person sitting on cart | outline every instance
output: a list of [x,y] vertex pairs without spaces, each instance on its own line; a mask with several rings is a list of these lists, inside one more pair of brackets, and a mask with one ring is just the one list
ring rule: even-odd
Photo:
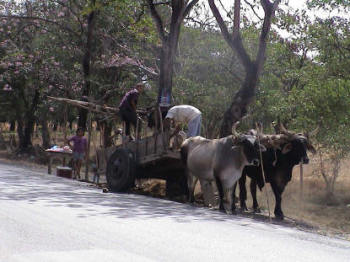
[[[119,113],[122,119],[125,123],[125,135],[131,137],[130,134],[130,123],[134,126],[136,131],[137,119],[137,111],[136,113],[138,99],[139,95],[143,90],[145,85],[141,82],[140,82],[136,84],[135,88],[134,88],[126,93],[122,99],[119,105]],[[139,128],[140,130],[140,125]]]
[[168,111],[164,121],[164,127],[168,130],[171,126],[175,126],[175,131],[171,135],[171,137],[175,135],[179,132],[181,128],[181,124],[187,125],[188,129],[187,133],[187,137],[199,136],[201,129],[201,111],[195,107],[190,105],[178,105],[170,108]]
[[[83,159],[85,158],[85,156],[87,148],[87,141],[85,137],[84,136],[84,129],[80,127],[76,130],[76,135],[68,139],[68,145],[72,148],[73,148],[73,167],[74,171],[73,178],[78,179],[80,179],[80,171]],[[74,142],[73,146],[71,144],[72,140]]]

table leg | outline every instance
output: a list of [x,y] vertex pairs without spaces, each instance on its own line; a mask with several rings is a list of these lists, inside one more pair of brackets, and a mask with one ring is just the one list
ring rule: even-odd
[[48,174],[51,174],[52,170],[52,159],[50,155],[49,157],[48,170]]

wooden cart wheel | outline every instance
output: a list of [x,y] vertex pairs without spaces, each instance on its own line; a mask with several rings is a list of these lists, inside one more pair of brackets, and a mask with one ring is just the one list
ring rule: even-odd
[[117,192],[123,192],[127,190],[134,185],[135,175],[135,166],[133,154],[129,150],[122,148],[117,148],[108,160],[107,167],[106,178],[107,176],[107,184],[110,191]]

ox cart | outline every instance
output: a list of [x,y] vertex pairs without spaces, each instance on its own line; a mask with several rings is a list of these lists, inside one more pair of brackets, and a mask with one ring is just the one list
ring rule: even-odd
[[181,160],[180,153],[177,149],[170,147],[169,132],[162,132],[140,138],[136,137],[136,140],[124,142],[120,145],[109,148],[102,155],[106,161],[105,165],[103,164],[99,165],[100,169],[106,166],[105,171],[108,188],[114,192],[123,192],[133,187],[136,179],[154,178],[166,180],[166,192],[168,196],[172,196],[180,194],[186,194],[187,187],[184,172],[184,166]]
[[[152,131],[152,134],[145,133],[146,127],[141,128],[144,132],[136,132],[135,139],[130,141],[122,134],[122,144],[106,148],[101,148],[96,151],[98,173],[106,175],[107,184],[110,191],[117,192],[123,192],[127,191],[134,186],[136,179],[154,178],[166,180],[166,195],[171,196],[187,194],[187,184],[185,176],[184,168],[178,148],[170,145],[170,136],[168,131],[163,131],[161,113],[158,107],[154,110],[155,116],[156,124],[159,128]],[[115,117],[118,111],[117,108],[103,106],[92,103],[93,102],[80,101],[62,98],[48,97],[49,99],[70,104],[104,116],[110,119]],[[138,121],[138,125],[142,125],[143,121]]]

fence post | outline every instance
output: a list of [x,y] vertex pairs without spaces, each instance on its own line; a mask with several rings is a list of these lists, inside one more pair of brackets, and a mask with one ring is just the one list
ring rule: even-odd
[[300,200],[303,200],[304,196],[303,195],[303,165],[304,164],[300,163]]

